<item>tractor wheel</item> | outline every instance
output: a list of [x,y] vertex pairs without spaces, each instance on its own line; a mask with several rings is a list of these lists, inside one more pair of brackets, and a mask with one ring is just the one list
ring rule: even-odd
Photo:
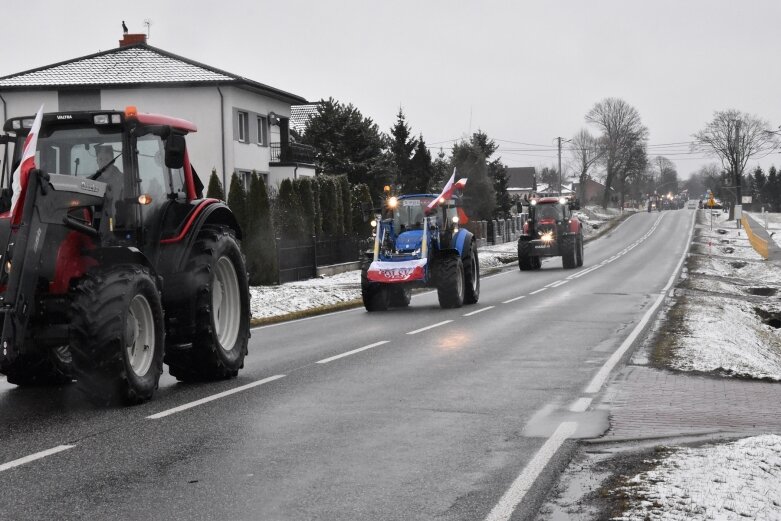
[[403,286],[396,286],[394,287],[388,288],[389,298],[389,305],[392,307],[409,307],[411,300],[411,288]]
[[577,243],[577,259],[576,266],[579,267],[583,266],[583,251],[584,247],[583,242],[583,235],[579,233]]
[[196,327],[191,346],[168,350],[165,361],[169,366],[169,373],[181,381],[208,381],[235,377],[243,366],[248,350],[250,309],[247,272],[244,258],[232,230],[222,227],[206,226],[198,235],[185,269],[193,278],[192,298],[195,302],[195,313]]
[[378,283],[369,281],[367,274],[370,263],[370,261],[364,260],[361,273],[361,293],[364,306],[367,312],[384,311],[388,309],[390,302],[390,297],[388,289],[385,285]]
[[539,267],[535,265],[539,261],[539,257],[530,256],[531,244],[527,241],[518,240],[518,263],[520,271],[525,271],[539,269]]
[[464,304],[473,304],[478,303],[480,291],[480,269],[477,249],[474,244],[475,243],[471,241],[465,252],[463,261],[464,267],[465,288],[464,299]]
[[13,362],[0,365],[0,373],[5,374],[9,383],[21,386],[54,386],[72,383],[71,368],[71,356],[67,345],[58,348],[40,352],[26,353],[17,357]]
[[560,245],[560,249],[562,257],[562,264],[564,269],[574,269],[577,265],[577,239],[575,235],[568,235],[561,238]]
[[538,256],[534,257],[532,257],[532,265],[533,265],[532,269],[535,270],[540,270],[541,268],[542,262],[542,258]]
[[464,268],[461,258],[455,255],[449,255],[440,259],[437,281],[437,290],[439,303],[442,308],[458,308],[462,306],[464,302],[465,291]]
[[141,403],[151,398],[158,384],[162,369],[165,336],[163,314],[159,290],[148,270],[137,265],[117,265],[112,267],[96,269],[81,279],[72,291],[71,320],[71,350],[74,372],[78,385],[94,401],[104,404],[119,401],[130,404]]

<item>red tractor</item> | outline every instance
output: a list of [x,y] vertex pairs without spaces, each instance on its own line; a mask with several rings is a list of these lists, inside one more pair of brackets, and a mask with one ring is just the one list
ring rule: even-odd
[[[224,379],[236,376],[247,353],[250,314],[248,284],[244,258],[239,245],[241,231],[231,211],[219,200],[203,198],[202,186],[186,152],[185,135],[196,130],[195,124],[171,117],[138,113],[133,106],[123,111],[97,111],[42,114],[38,132],[31,132],[34,118],[13,118],[6,122],[0,144],[5,144],[0,199],[0,311],[2,318],[0,369],[10,383],[21,385],[65,384],[75,378],[78,386],[99,402],[139,403],[152,397],[166,362],[172,375],[183,381]],[[19,169],[27,134],[37,134],[37,169]],[[13,168],[8,168],[9,149]]]
[[573,205],[566,198],[552,197],[545,197],[531,200],[529,217],[523,226],[522,233],[518,240],[518,263],[521,271],[541,269],[541,257],[561,256],[563,268],[568,269],[579,267],[583,265],[583,240],[582,223],[572,213]]

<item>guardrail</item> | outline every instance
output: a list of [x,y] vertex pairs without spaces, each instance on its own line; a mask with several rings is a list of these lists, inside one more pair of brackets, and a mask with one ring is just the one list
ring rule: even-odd
[[757,236],[752,230],[749,221],[746,216],[742,216],[741,221],[752,246],[765,260],[769,260],[769,245],[767,241]]

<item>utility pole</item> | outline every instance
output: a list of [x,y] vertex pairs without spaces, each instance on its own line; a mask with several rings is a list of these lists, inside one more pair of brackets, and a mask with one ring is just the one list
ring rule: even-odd
[[558,163],[559,185],[558,189],[560,196],[562,193],[562,176],[561,161],[562,141],[562,137],[557,137],[558,145]]
[[740,229],[740,220],[742,212],[742,195],[741,186],[742,176],[740,170],[741,157],[740,156],[740,138],[739,136],[741,120],[736,118],[735,123],[735,175],[736,197],[736,202],[734,212],[737,228]]

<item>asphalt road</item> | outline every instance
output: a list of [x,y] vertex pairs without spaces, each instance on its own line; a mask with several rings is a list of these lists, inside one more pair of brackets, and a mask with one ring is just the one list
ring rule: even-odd
[[[515,268],[483,279],[480,303],[454,310],[439,310],[434,292],[414,296],[411,308],[380,313],[352,310],[253,330],[247,365],[236,380],[200,385],[183,385],[166,375],[153,402],[131,408],[101,409],[91,406],[73,389],[22,389],[0,382],[0,519],[163,519],[342,520],[485,519],[507,491],[527,479],[508,504],[514,520],[535,513],[574,442],[560,440],[545,460],[537,461],[551,446],[551,436],[566,421],[576,437],[596,434],[607,427],[605,413],[590,406],[602,381],[597,375],[638,324],[648,315],[683,256],[694,212],[681,210],[632,216],[606,236],[586,245],[583,268],[563,271],[559,258],[546,261],[539,272],[520,272]],[[243,390],[199,404],[191,403],[236,388]]]

